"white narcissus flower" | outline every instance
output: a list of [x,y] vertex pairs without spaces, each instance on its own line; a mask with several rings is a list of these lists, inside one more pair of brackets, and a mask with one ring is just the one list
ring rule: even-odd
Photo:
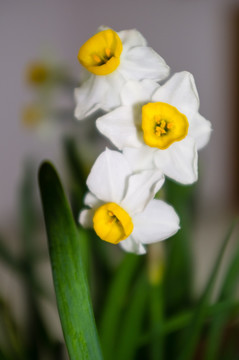
[[96,124],[99,131],[110,139],[115,146],[121,149],[135,171],[150,169],[158,169],[167,176],[183,184],[190,184],[196,181],[198,176],[198,156],[197,151],[206,145],[209,140],[211,131],[211,123],[198,113],[199,105],[199,99],[193,76],[187,72],[176,73],[176,74],[162,86],[158,85],[156,91],[154,86],[150,86],[150,82],[143,81],[140,83],[130,81],[124,85],[121,93],[122,101],[122,106],[103,116],[97,119]]
[[86,227],[93,227],[98,236],[103,240],[115,244],[119,244],[126,251],[141,254],[146,252],[144,244],[154,243],[165,239],[171,236],[177,232],[179,228],[179,219],[175,211],[171,206],[160,200],[153,199],[155,194],[163,184],[164,180],[164,176],[157,171],[145,171],[132,175],[132,171],[130,166],[124,155],[118,152],[106,149],[97,159],[91,170],[87,182],[88,187],[90,191],[85,198],[85,204],[91,208],[80,211],[79,222]]
[[136,30],[125,30],[118,33],[111,29],[104,29],[96,34],[83,44],[78,53],[78,58],[83,67],[87,70],[88,75],[85,80],[79,88],[75,89],[75,95],[76,103],[75,116],[79,121],[90,115],[97,110],[101,109],[105,111],[109,111],[121,104],[119,93],[124,83],[129,80],[134,80],[139,81],[143,79],[150,79],[154,81],[160,81],[167,77],[169,73],[169,68],[164,61],[152,48],[148,47],[145,38]]

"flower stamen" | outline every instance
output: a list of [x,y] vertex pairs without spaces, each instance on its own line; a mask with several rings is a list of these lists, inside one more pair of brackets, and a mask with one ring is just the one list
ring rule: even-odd
[[111,57],[111,52],[110,48],[105,48],[105,52],[108,59]]
[[164,120],[160,120],[160,119],[157,115],[155,118],[155,124],[156,122],[155,128],[155,132],[156,136],[160,136],[165,134],[167,133],[166,126],[166,121]]
[[98,64],[102,63],[102,61],[98,55],[94,54],[93,53],[92,57],[94,61]]

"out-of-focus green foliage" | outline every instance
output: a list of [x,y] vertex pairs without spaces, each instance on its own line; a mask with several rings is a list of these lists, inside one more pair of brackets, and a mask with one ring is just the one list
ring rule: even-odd
[[[191,288],[193,277],[193,261],[190,246],[190,236],[193,224],[193,188],[183,188],[169,181],[166,194],[170,194],[169,198],[180,214],[182,230],[172,239],[168,240],[169,244],[165,242],[166,248],[165,260],[157,259],[165,263],[163,274],[158,283],[152,284],[147,272],[146,273],[148,257],[138,257],[134,255],[126,254],[115,271],[110,263],[111,259],[107,257],[107,249],[103,257],[99,252],[96,257],[108,274],[111,266],[111,275],[105,278],[104,293],[101,314],[97,322],[104,356],[105,360],[114,358],[119,359],[179,359],[183,360],[196,358],[201,350],[201,345],[205,340],[205,332],[217,317],[223,314],[237,314],[239,304],[235,297],[224,295],[232,292],[233,285],[238,277],[237,268],[239,253],[236,254],[228,269],[221,291],[224,296],[220,295],[217,302],[210,303],[210,297],[226,246],[231,237],[232,227],[227,234],[203,293],[198,299],[193,298]],[[230,347],[230,352],[235,356],[235,348]],[[100,274],[94,273],[94,283]],[[94,247],[99,239],[93,237]],[[226,322],[223,327],[225,331]]]
[[183,186],[167,179],[165,184],[166,192],[166,200],[174,207],[178,214],[180,219],[180,224],[181,230],[173,236],[170,240],[165,243],[167,255],[166,268],[164,278],[164,290],[166,309],[169,313],[173,313],[191,305],[192,299],[192,290],[193,272],[191,248],[193,225],[195,211],[194,210],[194,191],[195,185],[187,186]]
[[[84,162],[84,154],[79,154],[76,137],[67,136],[63,143],[64,158],[69,181],[67,191],[70,195],[72,214],[57,174],[49,162],[43,165],[40,172],[40,184],[55,290],[62,327],[70,359],[89,360],[105,359],[126,360],[232,360],[239,359],[238,339],[239,335],[239,300],[236,291],[239,278],[239,247],[233,249],[233,253],[225,271],[218,294],[215,298],[211,298],[220,268],[226,245],[231,240],[232,227],[228,232],[216,259],[203,291],[196,298],[193,294],[192,289],[194,281],[194,260],[191,249],[194,240],[195,194],[196,185],[185,187],[167,179],[163,192],[159,192],[179,213],[181,229],[176,235],[159,245],[164,255],[154,256],[160,275],[152,281],[150,264],[152,260],[150,251],[144,256],[123,253],[120,249],[101,241],[92,230],[84,230],[77,224],[79,212],[83,205],[86,189],[86,179],[89,165]],[[27,165],[19,192],[19,240],[23,252],[17,255],[12,252],[7,245],[7,239],[4,234],[0,234],[0,260],[22,284],[28,311],[25,320],[25,331],[22,330],[6,300],[0,292],[0,360],[65,360],[64,349],[65,345],[53,339],[46,325],[38,302],[43,296],[49,300],[49,296],[43,284],[38,279],[36,266],[46,255],[37,247],[36,238],[39,233],[39,216],[35,205],[36,180],[31,166]],[[60,124],[64,122],[66,115],[72,122],[73,108],[59,109],[52,103],[59,86],[71,98],[75,82],[64,69],[58,68],[56,72],[50,67],[44,70],[38,67],[33,74],[31,85],[38,97],[37,104],[42,105],[45,120],[35,124],[40,126],[48,117]]]
[[0,255],[0,260],[15,276],[24,289],[24,302],[27,309],[27,313],[23,324],[19,324],[16,320],[11,308],[3,297],[0,301],[0,359],[12,360],[14,359],[21,360],[40,359],[44,356],[54,359],[62,360],[63,356],[62,345],[51,336],[47,328],[39,306],[39,299],[44,298],[51,301],[50,297],[45,288],[39,281],[36,268],[41,261],[47,259],[47,254],[38,248],[36,238],[39,232],[39,228],[36,203],[35,199],[36,183],[32,164],[29,161],[24,168],[24,176],[19,191],[19,201],[18,205],[19,213],[19,237],[15,240],[20,242],[20,254],[12,253],[8,247],[5,237],[1,234]]
[[105,301],[103,309],[102,314],[100,325],[100,330],[101,338],[105,359],[110,359],[113,353],[117,351],[119,344],[121,340],[125,335],[123,332],[119,339],[119,333],[120,323],[122,319],[122,313],[124,313],[125,308],[125,304],[129,297],[129,294],[131,294],[131,285],[133,280],[135,279],[136,273],[139,269],[140,259],[139,257],[133,254],[127,254],[118,269],[110,284],[108,292],[105,297]]
[[[236,320],[239,315],[239,301],[236,294],[236,287],[239,276],[239,247],[233,254],[228,264],[217,297],[212,301],[211,295],[227,242],[231,239],[232,227],[227,234],[203,292],[196,299],[191,292],[194,270],[190,243],[192,236],[194,214],[193,207],[194,187],[182,187],[168,180],[166,190],[166,198],[178,211],[181,221],[181,231],[172,238],[160,244],[165,254],[158,258],[158,264],[162,263],[161,275],[154,284],[149,274],[150,250],[145,257],[122,253],[119,249],[114,253],[112,247],[100,241],[93,232],[81,229],[73,218],[57,176],[50,164],[45,164],[41,171],[41,186],[44,203],[44,211],[47,224],[51,258],[57,299],[64,334],[71,359],[94,359],[101,358],[100,347],[94,323],[89,297],[88,282],[93,300],[99,336],[104,359],[132,359],[141,360],[180,359],[235,360],[238,356],[237,340],[239,331]],[[26,171],[20,194],[20,230],[23,253],[19,256],[13,255],[7,246],[3,234],[0,245],[0,260],[20,277],[25,287],[29,310],[28,329],[30,337],[26,339],[9,308],[3,300],[1,306],[3,317],[0,326],[0,334],[5,333],[0,342],[0,359],[12,360],[17,359],[41,359],[42,354],[48,354],[48,359],[63,359],[62,346],[50,337],[36,299],[42,296],[48,296],[43,285],[39,283],[35,271],[35,264],[43,258],[41,253],[33,243],[37,230],[37,216],[34,203],[33,176],[29,166]],[[80,162],[74,141],[69,138],[65,144],[66,159],[71,177],[69,193],[76,194],[81,201],[85,191],[85,165]],[[79,210],[75,207],[75,220]],[[77,338],[78,329],[83,335]],[[85,352],[89,348],[90,353]]]
[[196,347],[199,340],[201,330],[206,319],[206,312],[208,304],[209,304],[210,298],[220,265],[227,245],[231,237],[235,224],[233,223],[226,236],[223,242],[214,266],[211,273],[209,277],[204,291],[203,292],[201,297],[196,305],[194,310],[194,314],[189,327],[185,329],[185,333],[183,334],[184,342],[184,346],[182,346],[181,353],[179,357],[180,360],[188,360],[192,359],[193,355],[195,352]]

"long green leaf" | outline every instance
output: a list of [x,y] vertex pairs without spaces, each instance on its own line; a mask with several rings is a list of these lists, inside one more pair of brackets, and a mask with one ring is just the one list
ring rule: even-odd
[[[176,332],[183,329],[189,325],[193,318],[194,314],[193,310],[187,310],[181,312],[178,314],[171,317],[164,321],[164,324],[155,324],[155,328],[150,331],[139,338],[139,346],[143,346],[147,344],[155,339],[163,333],[165,336],[171,333]],[[217,316],[223,312],[229,311],[233,313],[238,313],[239,309],[239,302],[237,301],[228,300],[221,302],[215,304],[209,305],[206,310],[206,315],[209,317],[213,317]]]
[[76,142],[74,138],[70,137],[66,137],[63,142],[63,146],[64,154],[66,161],[66,165],[68,169],[68,173],[70,174],[71,184],[71,202],[74,216],[78,219],[79,212],[83,205],[84,196],[87,190],[86,181],[86,170],[88,170],[82,161],[80,155],[78,151]]
[[136,255],[131,254],[127,254],[122,262],[119,267],[118,271],[114,277],[109,290],[106,298],[101,321],[100,328],[100,333],[103,351],[104,356],[106,360],[111,360],[114,355],[115,350],[117,342],[117,336],[121,318],[122,318],[122,309],[129,292],[132,283],[132,279],[134,276],[140,262],[140,257]]
[[164,335],[163,331],[164,327],[164,302],[162,284],[159,284],[151,285],[149,291],[149,296],[150,318],[150,326],[153,331],[157,325],[158,335],[149,339],[151,340],[150,351],[152,360],[159,360],[163,359],[164,347]]
[[34,240],[36,232],[36,224],[37,224],[35,199],[34,198],[34,192],[36,184],[34,183],[34,179],[35,180],[33,167],[30,161],[25,163],[24,171],[24,176],[20,185],[19,190],[19,206],[20,228],[20,235],[23,246],[24,252],[23,256],[25,256],[27,261],[31,262],[32,260],[31,256],[35,251],[36,244]]
[[219,300],[227,299],[229,297],[231,298],[234,294],[236,287],[238,283],[239,273],[239,245],[238,248],[233,253],[231,260],[229,261],[227,270],[224,279],[222,283],[221,289],[219,293]]
[[86,170],[77,150],[77,145],[75,139],[71,137],[66,137],[63,142],[64,148],[64,153],[66,160],[72,179],[77,182],[83,193],[87,191],[86,180]]
[[188,328],[185,332],[184,337],[183,347],[179,357],[180,360],[188,360],[192,359],[200,334],[206,315],[206,311],[208,303],[216,278],[226,247],[231,237],[233,231],[237,221],[234,221],[229,230],[223,242],[217,257],[213,268],[211,274],[207,283],[204,291],[198,303],[193,317],[191,323]]
[[14,257],[11,252],[5,244],[8,242],[3,238],[3,237],[0,233],[0,260],[2,261],[8,266],[14,270],[18,272],[21,268],[19,260]]
[[58,308],[64,335],[69,354],[71,360],[83,360],[88,359],[93,360],[102,359],[89,293],[89,290],[79,244],[80,238],[61,184],[57,174],[53,166],[46,161],[40,168],[39,177],[40,188],[48,239],[50,256]]
[[0,359],[3,360],[10,360],[10,358],[0,347]]
[[[213,360],[218,358],[220,350],[220,346],[217,345],[221,343],[221,339],[225,330],[226,324],[231,315],[233,309],[230,308],[225,311],[220,313],[212,319],[212,323],[209,329],[209,334],[208,334],[206,351],[205,356],[205,360]],[[228,266],[219,294],[219,300],[230,299],[232,298],[236,289],[238,283],[239,273],[239,246],[237,250],[233,255],[231,261],[229,261]]]
[[174,207],[180,218],[180,224],[181,230],[171,238],[165,244],[167,252],[167,257],[164,278],[164,292],[166,311],[171,313],[179,311],[184,308],[191,305],[191,293],[193,269],[192,265],[191,248],[192,227],[194,211],[193,203],[195,186],[182,186],[168,179],[167,179],[165,184],[166,196],[166,200]]
[[138,348],[138,338],[141,332],[142,326],[143,321],[145,313],[146,302],[148,294],[148,285],[145,278],[144,274],[140,274],[139,278],[137,280],[135,285],[131,296],[129,305],[125,314],[123,318],[122,325],[120,328],[120,331],[118,331],[118,342],[117,350],[115,353],[115,360],[130,360],[135,359],[135,355]]

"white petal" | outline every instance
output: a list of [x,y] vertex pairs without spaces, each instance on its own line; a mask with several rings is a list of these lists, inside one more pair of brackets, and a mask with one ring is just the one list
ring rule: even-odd
[[129,177],[127,191],[125,197],[121,203],[122,206],[131,216],[137,213],[142,212],[149,202],[151,200],[152,200],[156,193],[162,186],[164,182],[164,178],[163,174],[159,171],[155,170],[151,170],[147,171],[143,171],[137,174],[132,175]]
[[195,139],[197,148],[198,150],[204,147],[208,142],[210,138],[212,129],[211,127],[211,123],[203,117],[198,113],[191,119],[193,120],[190,122],[189,131],[189,135]]
[[158,81],[162,80],[168,76],[169,72],[169,67],[165,62],[153,49],[149,47],[144,47],[138,46],[131,49],[127,52],[127,56],[122,60],[122,65],[119,70],[123,74],[126,79],[131,79],[138,80],[149,79],[153,80]]
[[198,177],[198,159],[196,145],[194,140],[188,136],[188,137],[181,141],[173,143],[168,149],[164,150],[158,150],[155,154],[154,160],[155,160],[156,167],[160,169],[164,174],[173,179],[183,184],[190,184],[196,181]]
[[174,75],[162,86],[155,92],[152,98],[154,102],[163,102],[168,103],[176,107],[182,113],[189,117],[196,113],[199,107],[199,99],[198,94],[193,76],[188,72],[181,72]]
[[91,207],[89,208],[94,208],[98,207],[102,205],[102,202],[98,199],[97,198],[95,195],[90,192],[88,192],[85,196],[84,200],[84,204],[87,206]]
[[75,95],[76,106],[74,116],[79,120],[81,120],[97,111],[97,110],[101,109],[105,111],[109,111],[117,106],[119,106],[121,101],[119,93],[122,86],[124,80],[120,74],[117,71],[107,76],[99,76],[91,75],[80,87],[75,89],[74,95]]
[[124,86],[123,86],[120,94],[121,98],[121,101],[123,105],[130,106],[137,104],[144,104],[147,102],[149,102],[154,92],[159,86],[157,83],[151,80],[135,81],[131,80],[126,82]]
[[133,29],[129,30],[125,30],[118,32],[118,34],[121,40],[123,45],[123,49],[122,56],[124,56],[130,48],[137,46],[146,46],[146,40],[139,31],[135,30],[136,29]]
[[155,92],[160,86],[157,82],[149,79],[145,79],[139,82],[142,86],[144,91],[144,95],[145,97],[149,94],[150,94],[150,98],[148,99],[146,99],[145,103],[147,103],[152,97]]
[[146,252],[145,248],[142,244],[135,241],[132,236],[129,236],[128,238],[124,240],[119,243],[120,246],[124,251],[134,253],[139,255],[141,254],[145,254]]
[[131,166],[135,172],[137,171],[153,169],[155,168],[154,159],[154,154],[158,150],[144,145],[139,148],[134,148],[126,147],[123,149],[123,153],[129,162]]
[[[112,102],[112,97],[116,99],[114,100],[113,101],[115,104],[117,99],[117,106],[121,104],[120,93],[120,92],[125,81],[124,77],[120,73],[117,68],[114,72],[106,76],[105,77],[108,84],[108,87],[109,89],[106,95],[105,102],[107,104]],[[113,107],[114,106],[110,106],[111,110]]]
[[79,217],[79,222],[83,227],[88,228],[92,228],[93,226],[93,221],[94,211],[92,209],[88,210],[85,209],[81,211]]
[[176,233],[179,229],[179,218],[172,206],[171,206],[160,200],[152,200],[148,205],[143,212],[136,215],[133,220],[134,224],[134,229],[132,235],[137,241],[146,244],[153,243],[159,241],[164,240],[170,237]]
[[97,119],[96,124],[99,131],[104,135],[109,138],[114,145],[120,149],[126,146],[140,147],[142,143],[142,134],[138,133],[137,127],[135,125],[133,108],[129,107],[119,107],[111,112]]
[[75,89],[74,93],[76,104],[76,106],[74,114],[77,119],[81,120],[90,115],[97,110],[100,109],[101,97],[103,98],[105,93],[107,90],[106,85],[107,85],[103,78],[101,79],[98,77],[92,75],[78,88]]
[[96,160],[92,168],[87,180],[87,184],[91,192],[96,195],[96,197],[103,201],[108,202],[114,202],[119,203],[122,199],[125,193],[126,181],[131,172],[130,166],[125,157],[119,152],[106,149]]

